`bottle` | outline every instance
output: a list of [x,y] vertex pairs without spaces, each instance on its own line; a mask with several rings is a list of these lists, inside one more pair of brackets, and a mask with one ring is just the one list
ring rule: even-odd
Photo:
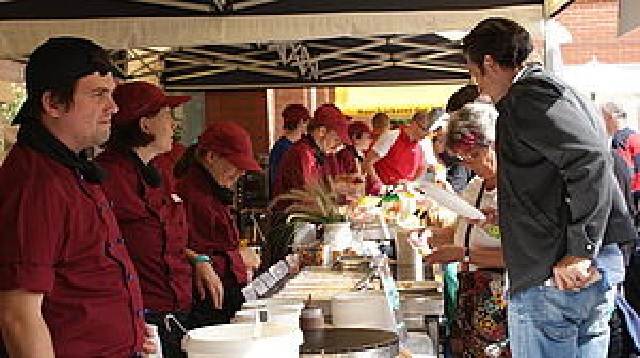
[[302,330],[316,330],[324,328],[324,316],[321,308],[312,303],[310,294],[301,312],[300,321],[300,326]]

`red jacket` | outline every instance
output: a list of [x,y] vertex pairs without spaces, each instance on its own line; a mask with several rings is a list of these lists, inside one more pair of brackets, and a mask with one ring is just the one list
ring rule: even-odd
[[161,312],[189,311],[191,302],[192,270],[185,253],[187,245],[188,233],[185,210],[178,197],[167,195],[163,187],[153,188],[144,182],[137,160],[129,153],[124,153],[107,150],[99,155],[95,160],[109,173],[102,185],[106,195],[113,202],[113,209],[129,252],[139,274],[145,308]]
[[319,150],[310,137],[304,137],[292,145],[284,155],[282,159],[275,179],[273,195],[274,198],[281,194],[286,193],[293,189],[301,189],[306,185],[317,182],[323,177],[323,166],[318,161],[316,154]]
[[211,257],[214,270],[220,277],[225,287],[239,285],[247,284],[247,269],[239,252],[239,233],[233,216],[229,207],[221,202],[215,193],[215,183],[208,172],[201,165],[194,164],[178,183],[178,192],[185,204],[189,225],[189,248],[200,254],[205,254]]
[[141,350],[145,334],[143,309],[138,276],[128,254],[109,201],[105,197],[101,188],[82,179],[79,173],[42,154],[17,143],[12,149],[0,170],[0,226],[2,230],[0,237],[0,291],[20,289],[44,294],[42,313],[51,335],[54,352],[57,357],[130,357]]

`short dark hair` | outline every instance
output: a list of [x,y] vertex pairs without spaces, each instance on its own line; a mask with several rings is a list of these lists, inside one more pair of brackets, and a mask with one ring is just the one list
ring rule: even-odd
[[446,105],[446,112],[450,113],[456,111],[460,109],[467,103],[475,101],[479,95],[479,91],[477,85],[473,85],[469,84],[462,87],[452,94],[449,98]]
[[50,92],[52,101],[64,105],[67,110],[73,102],[74,94],[79,80],[92,73],[97,72],[103,75],[110,72],[115,76],[121,76],[119,70],[111,63],[108,53],[101,47],[87,39],[72,37],[54,37],[37,47],[31,54],[25,68],[25,78],[27,94],[27,99],[14,119],[13,124],[20,124],[32,119],[40,117],[44,112],[42,98],[45,93]]
[[482,63],[485,55],[490,55],[500,66],[508,68],[515,68],[523,64],[533,49],[531,37],[527,30],[517,23],[511,20],[504,18],[489,18],[482,21],[463,38],[462,45],[462,50],[467,60],[483,69]]
[[372,127],[375,128],[383,128],[389,126],[391,121],[390,120],[389,116],[385,113],[381,112],[378,112],[373,116],[371,121],[372,123]]
[[286,130],[291,131],[296,129],[304,123],[304,122],[288,122],[285,121],[283,127]]
[[[111,134],[106,144],[106,147],[118,150],[129,150],[135,148],[143,147],[154,141],[155,136],[151,134],[143,132],[140,123],[140,119],[128,122],[112,126]],[[147,118],[156,116],[160,111],[155,111],[157,112],[146,115]]]

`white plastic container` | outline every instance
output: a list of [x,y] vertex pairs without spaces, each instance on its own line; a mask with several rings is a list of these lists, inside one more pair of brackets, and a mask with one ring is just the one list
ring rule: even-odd
[[254,324],[235,324],[212,326],[190,330],[188,336],[183,337],[182,348],[187,354],[189,358],[262,358],[266,356],[284,358],[299,358],[299,347],[303,342],[302,330],[286,325],[268,322],[261,324],[258,330]]
[[274,297],[270,298],[248,301],[243,304],[242,309],[268,308],[287,309],[294,309],[300,311],[304,308],[304,304],[303,299],[278,297]]
[[357,292],[350,292],[337,295],[331,300],[331,309],[333,321],[333,325],[338,328],[365,328],[380,329],[390,331],[396,331],[393,317],[385,295],[383,291],[359,291]]
[[[300,310],[293,308],[282,308],[275,306],[277,307],[269,307],[265,308],[267,312],[267,322],[286,324],[299,328]],[[233,320],[234,323],[254,323],[256,318],[256,311],[260,309],[244,309],[237,312]]]

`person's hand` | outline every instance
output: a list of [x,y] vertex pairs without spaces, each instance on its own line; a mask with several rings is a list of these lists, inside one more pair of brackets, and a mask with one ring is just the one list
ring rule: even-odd
[[224,295],[224,291],[222,283],[219,277],[209,262],[198,262],[194,268],[194,278],[197,291],[201,299],[204,300],[207,292],[209,293],[212,298],[213,307],[217,309],[221,309]]
[[598,271],[592,265],[590,258],[571,256],[564,256],[553,268],[553,278],[558,289],[563,290],[579,290],[593,283],[599,275]]
[[475,219],[468,219],[469,223],[482,227],[486,225],[498,225],[498,212],[497,208],[493,208],[489,207],[488,208],[484,208],[480,210],[483,214],[484,214],[485,218],[481,220]]
[[289,268],[289,273],[292,274],[297,274],[300,270],[300,256],[297,254],[290,254],[285,257],[285,259]]
[[433,249],[431,254],[424,256],[425,261],[430,264],[440,264],[453,262],[460,261],[464,258],[465,251],[464,247],[459,246],[455,245],[445,245]]
[[244,247],[240,249],[240,254],[244,264],[248,270],[254,270],[259,267],[261,262],[260,257],[253,248],[249,247]]
[[260,257],[254,249],[250,247],[244,247],[240,249],[240,254],[246,269],[247,278],[250,282],[253,279],[254,271],[258,269],[261,261]]
[[146,329],[144,342],[143,343],[142,350],[144,354],[149,355],[156,354],[158,351],[159,347],[156,346],[155,340],[153,335],[154,333],[151,327],[147,326],[145,326]]

